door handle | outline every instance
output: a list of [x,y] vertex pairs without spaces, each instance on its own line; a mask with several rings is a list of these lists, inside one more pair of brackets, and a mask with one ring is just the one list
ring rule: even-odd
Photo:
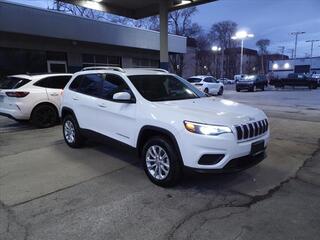
[[75,97],[71,98],[76,101],[80,100],[79,99]]
[[59,96],[59,94],[57,93],[53,93],[49,95],[53,96]]
[[101,108],[106,108],[107,106],[103,104],[99,104],[97,105]]

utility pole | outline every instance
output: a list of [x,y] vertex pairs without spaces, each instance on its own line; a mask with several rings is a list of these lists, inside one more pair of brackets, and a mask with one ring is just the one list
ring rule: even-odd
[[308,40],[305,42],[310,42],[311,44],[311,49],[310,58],[314,57],[313,56],[313,47],[315,42],[319,42],[320,40]]
[[282,60],[284,60],[284,56],[285,46],[279,46],[278,48],[282,56],[281,55]]
[[294,53],[294,57],[296,60],[297,52],[297,47],[298,35],[305,34],[305,32],[293,32],[290,34],[295,36],[295,44]]

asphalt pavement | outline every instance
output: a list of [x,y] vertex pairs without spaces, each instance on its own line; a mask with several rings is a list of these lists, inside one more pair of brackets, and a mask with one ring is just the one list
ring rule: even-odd
[[271,136],[267,159],[255,167],[237,174],[187,174],[178,186],[168,189],[157,187],[148,181],[133,150],[105,142],[91,142],[83,149],[69,149],[63,141],[60,126],[47,129],[35,129],[28,125],[20,125],[0,117],[0,235],[1,239],[69,239],[220,239],[318,239],[320,235],[320,170],[320,90],[297,89],[273,90],[252,93],[244,92],[237,93],[228,86],[223,98],[239,101],[263,109],[270,118]]

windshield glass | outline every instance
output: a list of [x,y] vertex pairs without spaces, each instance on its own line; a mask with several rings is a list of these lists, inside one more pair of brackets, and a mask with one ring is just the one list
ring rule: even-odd
[[30,80],[21,78],[11,77],[5,77],[0,79],[0,89],[15,89],[19,88],[24,85],[31,81]]
[[128,77],[135,87],[144,98],[150,101],[163,101],[176,100],[191,99],[203,97],[206,97],[206,95],[194,87],[184,79],[176,76],[168,75],[133,75]]
[[194,83],[201,82],[201,78],[188,78],[187,81],[191,83]]
[[240,79],[240,81],[251,81],[255,80],[257,76],[255,75],[251,75],[249,76],[245,76],[245,77]]

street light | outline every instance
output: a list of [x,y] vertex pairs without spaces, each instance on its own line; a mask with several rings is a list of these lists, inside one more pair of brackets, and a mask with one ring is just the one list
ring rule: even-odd
[[231,39],[236,40],[241,40],[241,48],[240,65],[240,75],[241,75],[243,71],[242,72],[243,64],[243,52],[244,40],[248,38],[252,38],[255,36],[253,35],[254,34],[248,33],[245,31],[237,31],[235,35],[231,37]]
[[217,53],[221,51],[221,47],[217,46],[212,46],[212,48],[211,48],[214,53],[216,53],[215,58],[215,74],[217,78]]

